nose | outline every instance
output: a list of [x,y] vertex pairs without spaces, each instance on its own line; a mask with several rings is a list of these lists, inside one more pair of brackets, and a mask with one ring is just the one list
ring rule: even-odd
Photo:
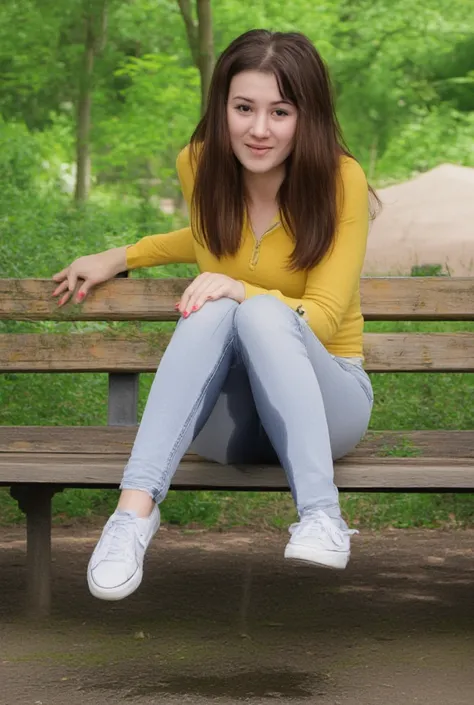
[[250,134],[255,137],[261,139],[266,138],[269,134],[269,123],[267,113],[262,111],[255,114],[250,129]]

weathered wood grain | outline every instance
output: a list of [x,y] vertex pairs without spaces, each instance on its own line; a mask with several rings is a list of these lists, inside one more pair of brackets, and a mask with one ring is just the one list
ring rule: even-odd
[[403,371],[448,372],[474,372],[474,333],[429,333],[388,334],[370,333],[364,334],[364,352],[366,360],[365,367],[368,372],[399,372]]
[[[130,451],[136,435],[137,427],[110,427],[106,426],[92,427],[80,427],[0,426],[0,453],[42,454],[47,453],[78,454],[127,455]],[[474,430],[462,431],[435,430],[431,431],[370,431],[353,452],[348,455],[345,460],[350,460],[356,458],[369,459],[398,456],[432,458],[449,457],[474,461]],[[197,461],[197,456],[187,456]]]
[[[81,306],[70,302],[63,308],[57,308],[57,300],[52,298],[52,293],[56,285],[51,280],[29,279],[0,279],[0,319],[11,320],[149,320],[172,321],[177,319],[174,304],[191,280],[182,278],[140,279],[114,279],[102,285],[89,295]],[[386,278],[362,278],[361,283],[361,297],[363,314],[367,320],[474,320],[474,278],[422,277],[390,277]]]
[[[423,459],[380,458],[369,461],[356,458],[336,464],[335,473],[336,483],[341,490],[421,490],[434,489],[439,490],[474,489],[474,463],[453,458]],[[77,487],[117,487],[122,477],[125,455],[88,454],[84,455],[43,454],[39,455],[1,453],[0,458],[0,484],[27,483],[54,484]],[[172,489],[287,490],[288,486],[283,470],[279,467],[261,465],[241,467],[232,465],[223,466],[203,461],[189,460],[182,462],[173,480]]]
[[[111,332],[83,334],[0,334],[0,372],[19,372],[35,371],[40,372],[154,372],[171,336],[165,333],[138,333],[120,334]],[[415,333],[384,334],[368,333],[364,335],[364,347],[366,358],[366,369],[373,372],[426,371],[439,372],[474,371],[474,333]]]
[[49,614],[51,605],[51,523],[52,497],[55,490],[45,483],[33,486],[17,485],[11,488],[11,493],[27,516],[27,585],[28,589],[27,606],[30,616],[37,618],[45,617]]

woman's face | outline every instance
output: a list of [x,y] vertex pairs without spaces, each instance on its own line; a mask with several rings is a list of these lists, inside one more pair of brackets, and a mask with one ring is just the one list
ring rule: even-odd
[[244,168],[253,173],[266,173],[282,165],[292,151],[297,121],[297,109],[293,104],[283,100],[274,75],[257,71],[248,71],[237,74],[231,81],[227,104],[227,120],[233,152]]

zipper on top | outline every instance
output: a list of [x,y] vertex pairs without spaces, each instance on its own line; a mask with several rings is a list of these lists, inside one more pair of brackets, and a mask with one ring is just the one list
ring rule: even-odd
[[280,225],[279,221],[272,225],[269,229],[265,231],[259,239],[257,239],[254,232],[250,222],[249,223],[250,229],[253,236],[255,242],[252,254],[249,265],[251,270],[254,270],[258,262],[262,240],[275,229]]

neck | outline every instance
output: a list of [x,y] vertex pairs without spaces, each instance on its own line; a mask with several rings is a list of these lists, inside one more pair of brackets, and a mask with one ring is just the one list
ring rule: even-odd
[[244,182],[248,197],[251,203],[276,203],[279,189],[285,177],[285,168],[283,164],[271,171],[263,174],[258,174],[244,170]]

